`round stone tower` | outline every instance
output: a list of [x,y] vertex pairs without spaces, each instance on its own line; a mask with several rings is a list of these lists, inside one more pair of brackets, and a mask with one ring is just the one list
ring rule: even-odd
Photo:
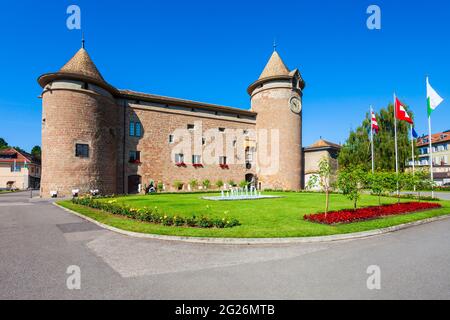
[[303,162],[302,139],[302,94],[305,84],[298,70],[290,71],[283,62],[278,53],[274,51],[258,80],[249,86],[248,92],[251,97],[251,110],[257,112],[256,128],[257,140],[257,169],[258,181],[262,189],[300,190],[303,186]]
[[73,190],[79,189],[81,194],[97,189],[103,194],[117,193],[117,154],[120,131],[119,126],[120,112],[114,98],[117,90],[105,81],[83,46],[61,70],[55,73],[44,74],[37,80],[43,89],[42,98],[42,162],[41,197],[49,197],[52,191],[58,192],[58,196],[70,196]]

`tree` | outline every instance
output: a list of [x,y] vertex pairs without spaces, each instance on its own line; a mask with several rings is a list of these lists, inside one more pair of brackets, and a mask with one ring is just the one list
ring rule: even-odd
[[355,167],[347,167],[340,170],[337,181],[337,185],[338,187],[346,197],[354,203],[354,209],[356,210],[358,201],[360,197],[362,191],[365,187],[367,180],[366,176],[367,176],[366,172],[362,168],[360,165]]
[[430,174],[428,169],[418,169],[414,174],[414,179],[413,177],[414,183],[414,187],[415,185],[418,195],[419,202],[421,199],[421,191],[429,190],[434,186],[434,182],[430,179]]
[[41,147],[37,145],[33,147],[31,151],[31,155],[32,155],[34,159],[39,160],[41,160]]
[[[376,115],[380,129],[378,134],[374,134],[374,152],[376,170],[395,171],[395,150],[394,117],[394,107],[391,103],[386,109],[382,109]],[[339,157],[339,165],[343,167],[359,165],[367,171],[371,170],[370,124],[369,115],[368,113],[361,126],[355,130],[350,132],[349,137],[340,152]],[[404,171],[407,160],[411,158],[410,129],[410,125],[404,121],[397,121],[398,151],[398,155],[399,171]],[[407,110],[410,116],[413,118],[412,110]]]
[[308,182],[308,188],[314,188],[318,184],[325,193],[326,197],[325,202],[325,217],[329,209],[329,195],[331,188],[331,169],[328,157],[323,157],[319,162],[318,166],[319,168],[317,174],[313,175]]
[[8,143],[2,138],[0,138],[0,150],[3,149],[7,148],[8,147]]
[[372,193],[378,196],[379,204],[380,206],[381,204],[381,195],[389,189],[389,177],[391,173],[387,172],[375,172],[373,173],[369,173],[368,178],[368,185]]

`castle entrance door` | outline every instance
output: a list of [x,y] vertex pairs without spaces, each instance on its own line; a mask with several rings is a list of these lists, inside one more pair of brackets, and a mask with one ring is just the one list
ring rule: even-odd
[[131,194],[135,194],[139,193],[139,186],[141,183],[142,179],[140,175],[132,175],[128,176],[128,193]]
[[245,177],[245,181],[249,184],[247,185],[252,186],[256,187],[256,180],[254,175],[252,174],[246,174]]

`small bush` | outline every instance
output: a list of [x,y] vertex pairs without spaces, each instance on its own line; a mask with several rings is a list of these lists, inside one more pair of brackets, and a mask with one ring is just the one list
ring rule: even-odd
[[198,181],[195,179],[194,179],[190,181],[189,184],[192,190],[195,190],[198,186]]
[[183,188],[184,183],[180,181],[179,182],[178,180],[174,182],[173,186],[174,186],[176,190],[182,190]]
[[222,188],[224,186],[224,182],[222,180],[218,180],[216,183],[217,188]]
[[202,184],[205,189],[209,189],[211,184],[210,181],[211,180],[206,179],[202,181]]

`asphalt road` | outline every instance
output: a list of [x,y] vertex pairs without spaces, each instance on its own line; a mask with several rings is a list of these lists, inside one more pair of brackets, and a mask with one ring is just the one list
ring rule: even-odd
[[[56,207],[47,201],[28,201],[29,193],[0,195],[0,299],[281,299],[450,299],[450,219],[367,239],[327,243],[280,245],[241,246],[195,244],[132,238],[104,230]],[[366,269],[373,264],[380,268],[381,289],[369,290],[366,283],[369,276]],[[80,290],[70,290],[67,286],[67,268],[74,265],[80,268]]]

